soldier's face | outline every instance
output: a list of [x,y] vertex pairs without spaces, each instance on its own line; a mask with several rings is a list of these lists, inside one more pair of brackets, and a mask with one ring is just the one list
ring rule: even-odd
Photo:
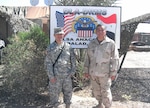
[[104,39],[106,35],[106,30],[101,26],[99,26],[96,30],[97,37],[101,39]]
[[62,42],[64,37],[64,35],[62,34],[55,34],[55,38],[56,42]]

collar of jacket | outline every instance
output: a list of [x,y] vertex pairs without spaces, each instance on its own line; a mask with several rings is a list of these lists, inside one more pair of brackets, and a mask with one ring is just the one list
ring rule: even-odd
[[[105,39],[99,44],[103,44],[111,41],[111,39],[106,36]],[[99,43],[97,39],[96,38],[95,41],[98,45]]]
[[54,40],[55,45],[62,47],[63,47],[65,42],[63,41],[60,45],[55,41]]

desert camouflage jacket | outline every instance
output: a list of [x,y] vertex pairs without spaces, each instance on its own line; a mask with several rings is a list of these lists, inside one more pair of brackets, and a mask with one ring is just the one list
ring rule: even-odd
[[85,73],[89,73],[92,76],[111,76],[109,77],[116,75],[117,73],[117,72],[119,65],[119,58],[118,51],[115,45],[115,42],[109,38],[107,37],[106,36],[105,40],[103,40],[100,44],[97,39],[92,40],[89,44],[87,50],[86,59],[85,57],[84,71]]

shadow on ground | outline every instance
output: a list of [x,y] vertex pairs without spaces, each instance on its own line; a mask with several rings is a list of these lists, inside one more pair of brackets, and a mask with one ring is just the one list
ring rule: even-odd
[[[147,103],[150,103],[150,82],[150,68],[122,68],[120,72],[119,76],[115,85],[112,89],[113,99],[113,101],[123,101],[121,102],[128,101],[139,101]],[[49,101],[49,97],[47,94],[43,95],[34,95],[31,97],[33,97],[31,101],[28,103],[20,102],[19,100],[15,100],[15,98],[12,100],[9,99],[10,94],[0,88],[0,108],[46,108],[46,103],[47,105]]]
[[150,68],[122,68],[120,72],[119,76],[115,85],[112,89],[112,92],[114,101],[123,101],[127,100],[138,101],[150,103],[150,82],[149,84],[150,80]]

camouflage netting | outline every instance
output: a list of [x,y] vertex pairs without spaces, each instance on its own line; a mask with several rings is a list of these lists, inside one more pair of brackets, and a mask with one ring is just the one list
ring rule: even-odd
[[[29,20],[25,19],[23,15],[25,13],[23,13],[26,8],[27,7],[18,7],[14,8],[12,7],[0,6],[0,18],[4,19],[8,24],[9,32],[10,32],[10,36],[13,34],[20,32],[25,32],[30,30],[30,28],[34,26],[35,25],[36,25],[35,23]],[[23,12],[22,13],[18,13],[19,10],[23,10],[19,12]]]
[[121,35],[120,44],[120,48],[119,53],[120,51],[120,56],[125,53],[126,53],[126,52],[128,49],[129,45],[131,41],[135,31],[139,23],[146,23],[150,22],[148,21],[150,18],[150,13],[134,18],[131,19],[121,23]]

